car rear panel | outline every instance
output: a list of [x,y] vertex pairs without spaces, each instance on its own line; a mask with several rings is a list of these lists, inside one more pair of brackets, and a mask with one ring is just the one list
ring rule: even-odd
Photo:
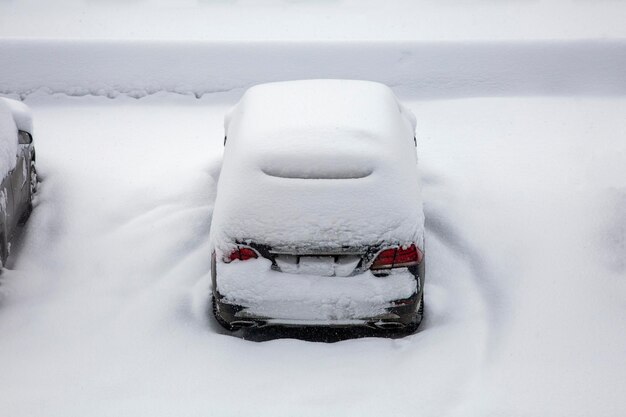
[[413,274],[407,270],[395,271],[383,278],[375,276],[368,271],[361,274],[345,277],[287,273],[273,270],[271,261],[260,258],[244,262],[236,261],[230,264],[216,263],[217,282],[216,291],[223,302],[243,307],[245,317],[261,317],[288,320],[304,320],[323,323],[330,321],[367,319],[385,314],[387,308],[392,307],[395,300],[410,298],[418,291],[418,283]]

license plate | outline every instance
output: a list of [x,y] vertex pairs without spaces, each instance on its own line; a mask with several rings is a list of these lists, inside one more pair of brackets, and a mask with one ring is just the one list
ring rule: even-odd
[[320,276],[334,276],[334,265],[335,261],[334,257],[328,256],[301,256],[299,260],[298,267],[298,273],[302,274],[306,274]]
[[278,266],[283,273],[306,274],[320,276],[338,276],[343,277],[350,276],[357,266],[361,258],[355,255],[321,256],[278,255],[275,259]]

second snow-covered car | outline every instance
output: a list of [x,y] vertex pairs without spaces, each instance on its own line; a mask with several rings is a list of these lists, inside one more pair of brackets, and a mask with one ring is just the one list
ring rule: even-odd
[[18,224],[26,222],[32,210],[32,200],[37,184],[37,176],[35,166],[35,152],[32,134],[32,118],[29,108],[21,102],[0,97],[0,268],[5,264],[9,255],[11,242]]
[[220,324],[229,330],[258,326],[324,326],[343,327],[362,326],[411,332],[420,324],[423,312],[424,266],[424,222],[415,138],[415,117],[398,100],[388,86],[372,82],[344,80],[307,80],[264,84],[250,88],[225,119],[225,152],[218,187],[210,235],[214,314]]

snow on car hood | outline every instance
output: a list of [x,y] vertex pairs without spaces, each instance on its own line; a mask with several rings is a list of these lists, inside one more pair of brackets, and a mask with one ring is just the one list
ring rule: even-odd
[[17,129],[12,112],[6,101],[4,99],[0,99],[0,181],[11,170],[15,167],[17,150]]
[[248,240],[278,246],[363,246],[383,241],[416,242],[421,245],[423,237],[423,212],[412,121],[403,112],[391,90],[382,84],[358,81],[328,80],[315,80],[265,84],[249,89],[237,106],[229,113],[226,125],[228,138],[219,182],[211,232],[211,241],[214,247],[226,250],[236,241]]

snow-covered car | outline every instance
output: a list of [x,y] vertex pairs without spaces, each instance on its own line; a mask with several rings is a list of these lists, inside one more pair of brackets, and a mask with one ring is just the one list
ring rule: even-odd
[[0,97],[0,243],[0,268],[4,265],[9,255],[12,239],[19,224],[24,224],[32,212],[32,201],[37,185],[37,175],[35,167],[35,152],[32,133],[32,118],[30,110],[26,105],[18,101]]
[[346,80],[303,80],[264,84],[251,87],[225,118],[225,151],[218,186],[210,235],[213,311],[218,322],[228,330],[259,326],[324,326],[343,327],[364,326],[375,329],[413,332],[421,322],[423,310],[424,266],[424,219],[416,148],[414,115],[399,102],[389,87],[375,82]]

